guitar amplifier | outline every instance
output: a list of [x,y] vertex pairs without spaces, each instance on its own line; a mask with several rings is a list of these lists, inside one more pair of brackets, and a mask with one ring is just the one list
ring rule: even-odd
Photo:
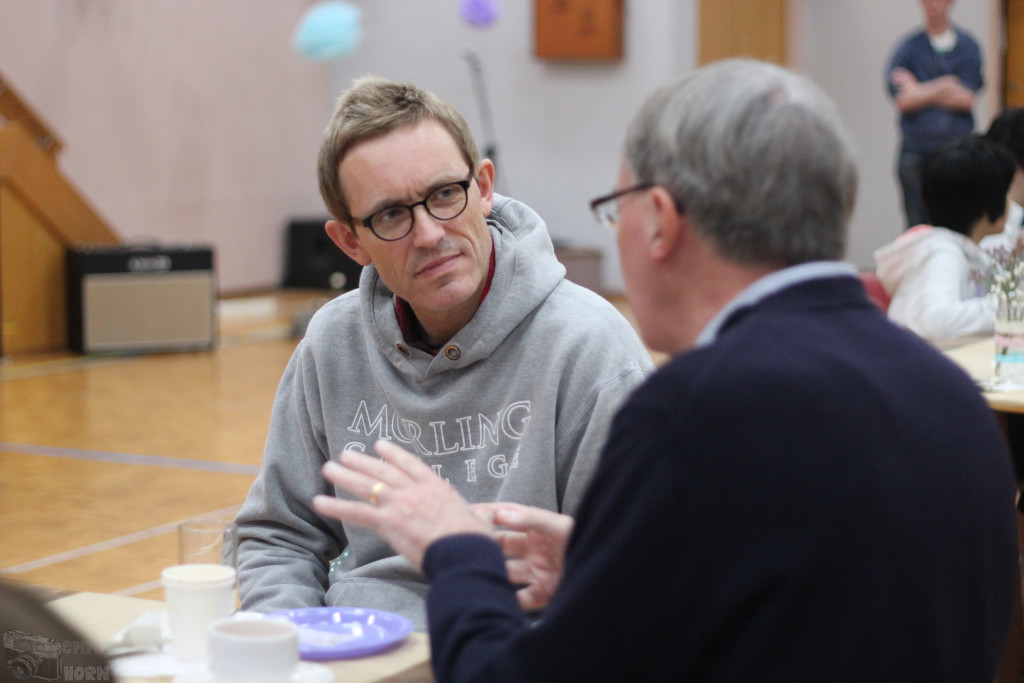
[[74,248],[67,251],[67,304],[69,345],[72,350],[85,353],[117,353],[210,350],[216,345],[216,309],[217,291],[212,248],[202,246],[165,248],[120,246]]
[[289,223],[287,233],[287,259],[283,287],[327,289],[345,291],[358,288],[362,267],[339,249],[325,232],[325,219],[294,220]]

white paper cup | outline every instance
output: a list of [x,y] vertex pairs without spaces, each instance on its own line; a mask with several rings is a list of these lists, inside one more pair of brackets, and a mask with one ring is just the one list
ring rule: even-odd
[[298,627],[291,622],[278,619],[229,619],[214,620],[208,627],[208,666],[216,683],[287,683],[295,670],[299,660]]
[[206,660],[207,628],[211,622],[231,615],[235,606],[235,595],[234,590],[236,573],[233,568],[214,564],[189,564],[173,566],[163,570],[162,575],[171,630],[172,650],[177,660],[189,662]]

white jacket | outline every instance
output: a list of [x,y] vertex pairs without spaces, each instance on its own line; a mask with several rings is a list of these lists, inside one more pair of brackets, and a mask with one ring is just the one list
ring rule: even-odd
[[990,250],[1001,247],[1012,249],[1020,239],[1021,230],[1024,219],[1024,207],[1009,199],[1003,232],[983,237],[980,242],[982,250]]
[[970,271],[985,267],[989,258],[972,240],[961,234],[941,227],[919,226],[904,233],[893,242],[880,248],[874,253],[879,279],[892,298],[887,315],[894,322],[929,340],[935,341],[969,335],[994,332],[995,312],[984,291],[970,279]]

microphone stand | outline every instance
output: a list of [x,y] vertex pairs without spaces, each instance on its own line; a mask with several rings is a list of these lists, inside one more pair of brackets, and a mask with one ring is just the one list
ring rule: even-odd
[[[497,144],[483,77],[481,61],[475,51],[467,48],[463,51],[463,56],[470,66],[471,74],[485,140],[483,156],[492,160],[497,170],[498,165],[497,158]],[[501,187],[504,195],[503,175],[496,173],[496,186]]]

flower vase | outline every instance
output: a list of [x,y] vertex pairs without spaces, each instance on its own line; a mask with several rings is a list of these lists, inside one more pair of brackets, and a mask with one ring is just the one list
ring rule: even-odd
[[1016,376],[1024,370],[1024,302],[1002,302],[997,309],[995,324],[995,376],[999,379],[1004,379]]

